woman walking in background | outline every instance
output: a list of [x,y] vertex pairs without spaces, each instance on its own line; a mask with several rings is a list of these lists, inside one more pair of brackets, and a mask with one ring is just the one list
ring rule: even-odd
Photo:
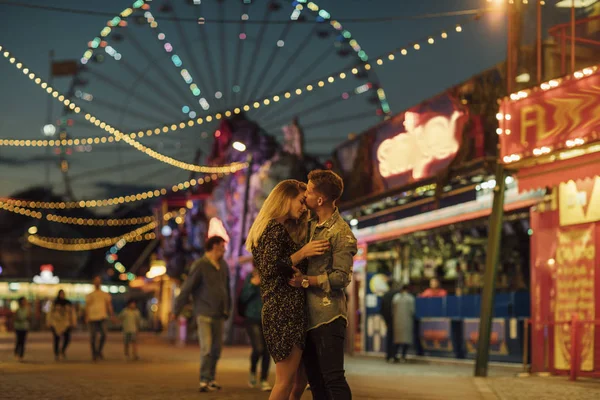
[[16,344],[14,353],[15,357],[18,361],[23,361],[26,339],[28,331],[30,328],[30,324],[29,320],[30,314],[27,301],[25,297],[20,297],[18,300],[19,307],[15,313],[14,327],[16,335]]
[[[67,300],[64,290],[60,289],[50,311],[48,319],[48,325],[52,330],[54,342],[54,351],[55,359],[57,362],[61,356],[63,360],[66,358],[66,350],[69,344],[71,329],[76,326],[77,320],[75,310],[71,302]],[[60,345],[61,337],[63,338],[62,348]]]
[[261,360],[260,389],[263,391],[269,391],[273,389],[268,382],[269,371],[271,359],[269,352],[266,345],[261,322],[261,313],[263,305],[260,295],[260,277],[255,267],[246,279],[239,299],[239,304],[245,321],[247,332],[251,342],[252,350],[250,361],[250,371],[248,383],[251,388],[257,387],[257,368],[259,360]]
[[249,232],[245,246],[253,255],[259,272],[261,292],[263,303],[262,320],[264,336],[268,349],[276,364],[276,381],[269,400],[288,400],[296,381],[307,381],[300,366],[305,340],[307,320],[304,288],[293,287],[287,283],[298,269],[294,270],[294,265],[306,274],[306,263],[302,263],[307,257],[324,254],[328,247],[328,240],[312,241],[302,247],[306,239],[307,224],[305,198],[306,184],[295,180],[284,180],[275,187],[266,199]]

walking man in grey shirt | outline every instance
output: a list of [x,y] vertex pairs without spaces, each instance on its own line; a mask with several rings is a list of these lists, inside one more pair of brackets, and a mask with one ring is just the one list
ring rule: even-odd
[[229,268],[223,258],[225,253],[225,240],[217,235],[208,239],[205,244],[206,253],[203,257],[195,261],[191,268],[191,273],[182,285],[180,293],[175,301],[172,318],[180,314],[191,294],[193,301],[194,315],[196,316],[201,355],[200,380],[199,390],[203,392],[219,390],[222,388],[215,382],[216,368],[221,352],[223,339],[224,323],[230,314],[231,302],[229,280]]
[[306,205],[311,211],[314,217],[309,223],[308,240],[328,240],[330,244],[329,251],[322,255],[309,258],[307,275],[296,274],[290,281],[291,286],[305,287],[309,319],[306,346],[303,356],[303,362],[314,399],[348,400],[352,398],[351,391],[346,380],[344,366],[344,345],[347,323],[347,304],[344,290],[350,283],[352,274],[353,258],[357,251],[356,240],[349,226],[341,217],[335,204],[343,192],[343,181],[337,174],[327,170],[314,170],[308,176],[309,180],[306,195]]

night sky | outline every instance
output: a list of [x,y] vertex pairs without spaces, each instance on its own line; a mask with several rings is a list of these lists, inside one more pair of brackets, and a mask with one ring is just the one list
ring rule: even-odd
[[[261,25],[247,25],[244,31],[247,40],[239,41],[240,23],[199,25],[192,20],[199,17],[239,20],[243,12],[242,0],[227,0],[221,8],[215,0],[202,0],[202,6],[193,6],[186,0],[162,1],[153,0],[151,11],[159,25],[157,29],[137,24],[129,17],[129,27],[115,30],[124,37],[119,43],[108,37],[108,43],[122,55],[119,62],[102,51],[104,63],[88,62],[89,70],[80,76],[88,84],[78,89],[94,96],[91,102],[77,100],[85,110],[126,131],[146,129],[188,119],[182,109],[186,106],[199,117],[238,106],[262,96],[292,90],[356,64],[358,60],[354,52],[345,57],[338,56],[334,42],[337,35],[329,24],[321,24],[316,28],[323,38],[313,31],[315,15],[307,10],[303,10],[310,24],[271,24],[263,31],[260,52],[256,51]],[[484,0],[317,0],[316,4],[325,9],[348,30],[371,59],[395,48],[407,46],[409,54],[373,68],[368,80],[378,79],[386,93],[392,113],[397,113],[502,61],[505,56],[505,19],[502,13],[488,14],[475,23],[469,16],[371,23],[343,21],[347,19],[415,15],[481,8],[490,5]],[[324,158],[351,133],[359,133],[381,121],[368,99],[375,92],[369,92],[342,100],[343,93],[350,93],[367,81],[350,77],[293,100],[282,101],[276,105],[247,113],[270,133],[281,138],[280,126],[297,114],[305,127],[307,151]],[[87,42],[99,35],[109,16],[84,15],[14,7],[0,2],[0,43],[35,73],[46,79],[49,75],[49,51],[54,50],[56,60],[79,60],[87,49]],[[75,196],[86,199],[125,194],[144,188],[164,187],[188,179],[189,173],[151,159],[126,144],[95,144],[90,151],[68,155]],[[0,138],[39,139],[48,114],[48,95],[2,58],[0,62]],[[56,156],[45,149],[2,147],[0,151],[1,184],[0,195],[7,196],[31,186],[51,184],[57,194],[64,191]],[[198,147],[209,152],[212,134],[217,127],[214,123],[140,140],[146,145],[180,160],[191,162]],[[63,0],[50,3],[26,0],[21,3],[109,12],[116,15],[132,4],[133,0],[78,1]],[[204,111],[170,59],[176,53],[211,107]],[[78,116],[68,132],[72,138],[107,135]],[[266,15],[266,1],[254,0],[247,10],[249,20],[264,20]],[[293,7],[290,1],[280,0],[281,9],[268,16],[272,20],[289,20]],[[71,78],[57,78],[52,86],[66,93]],[[434,45],[421,41],[421,51],[413,51],[412,42],[436,35]],[[164,20],[166,15],[193,19],[179,24]],[[60,118],[59,102],[53,102],[52,121]],[[174,11],[167,15],[157,9],[166,3],[172,4]],[[460,35],[452,29],[456,23],[465,24]],[[174,50],[167,54],[163,46],[168,41]],[[448,30],[449,38],[443,41],[439,35],[444,30]],[[237,96],[232,89],[236,80],[241,89]],[[275,45],[287,31],[283,47]],[[298,50],[308,35],[310,39],[303,50]],[[162,42],[157,39],[159,31],[167,36]],[[221,99],[214,98],[216,90],[224,93]],[[285,72],[280,80],[274,80],[283,68]],[[236,56],[241,41],[241,57]]]

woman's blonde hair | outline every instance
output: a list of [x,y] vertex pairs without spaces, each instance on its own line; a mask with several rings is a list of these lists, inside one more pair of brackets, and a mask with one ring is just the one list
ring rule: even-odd
[[[246,249],[251,252],[253,247],[257,245],[259,240],[265,229],[270,221],[282,218],[288,216],[291,206],[293,200],[306,190],[306,184],[296,180],[291,179],[282,181],[276,185],[264,202],[256,218],[249,231],[246,242]],[[307,230],[307,225],[308,213],[305,212],[299,220],[287,220],[284,225],[290,235],[295,242],[299,244],[304,244]]]

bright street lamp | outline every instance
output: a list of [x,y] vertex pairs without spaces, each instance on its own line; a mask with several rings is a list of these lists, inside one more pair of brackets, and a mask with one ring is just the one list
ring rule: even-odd
[[240,152],[245,152],[246,150],[246,146],[244,143],[237,141],[235,141],[232,145],[232,147],[236,150]]
[[42,129],[42,133],[46,136],[53,136],[56,132],[56,127],[52,124],[46,124]]

